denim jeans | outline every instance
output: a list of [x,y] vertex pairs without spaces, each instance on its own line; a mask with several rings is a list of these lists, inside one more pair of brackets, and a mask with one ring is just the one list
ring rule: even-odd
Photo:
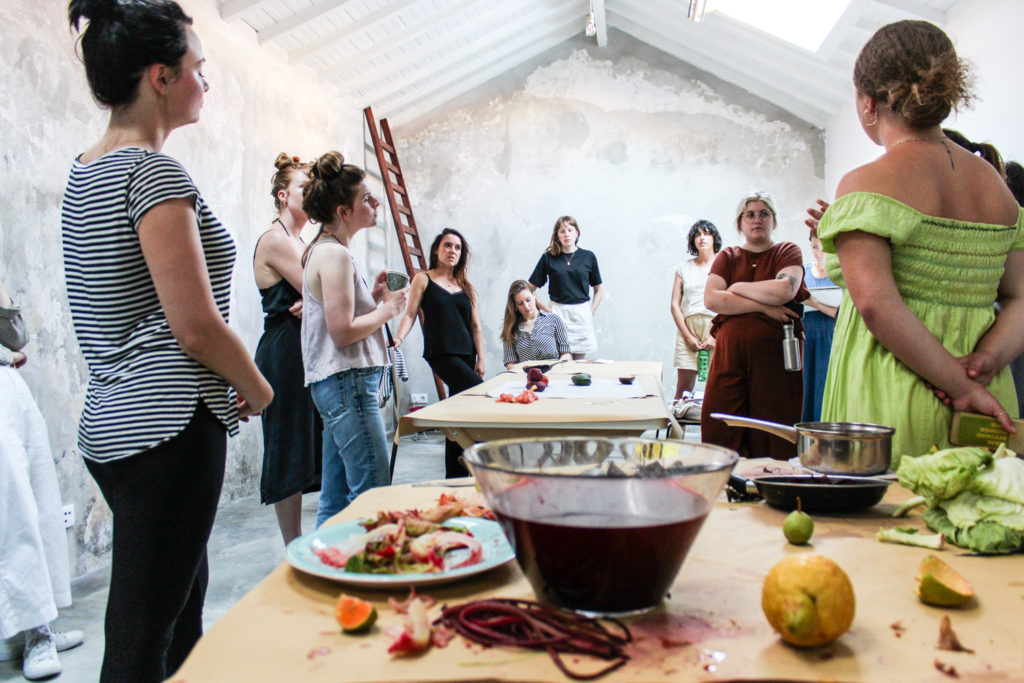
[[377,402],[377,393],[383,367],[368,367],[343,371],[310,385],[313,400],[324,422],[322,485],[316,523],[317,527],[345,507],[361,493],[376,486],[386,486],[391,482],[387,456],[387,443],[383,421]]

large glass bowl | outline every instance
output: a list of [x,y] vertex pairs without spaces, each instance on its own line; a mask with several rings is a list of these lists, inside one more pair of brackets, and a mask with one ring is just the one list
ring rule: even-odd
[[468,465],[515,551],[517,560],[539,599],[550,604],[596,615],[622,615],[642,612],[659,604],[672,584],[692,544],[737,461],[737,452],[716,446],[654,439],[577,437],[499,440],[477,444],[464,451]]

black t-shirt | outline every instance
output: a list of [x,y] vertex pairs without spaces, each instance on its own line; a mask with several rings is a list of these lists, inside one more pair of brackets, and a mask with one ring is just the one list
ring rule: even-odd
[[466,292],[462,291],[450,293],[428,277],[428,282],[421,300],[421,308],[423,315],[424,358],[429,360],[443,355],[474,355],[475,351],[472,335],[472,304]]
[[590,251],[578,247],[574,253],[554,256],[547,252],[543,253],[529,279],[530,283],[539,288],[549,281],[548,290],[551,301],[562,304],[579,304],[590,300],[589,289],[602,283],[596,256]]

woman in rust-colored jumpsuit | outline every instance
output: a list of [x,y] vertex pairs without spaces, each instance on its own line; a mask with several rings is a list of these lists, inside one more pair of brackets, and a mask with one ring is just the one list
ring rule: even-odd
[[717,314],[711,324],[716,343],[701,414],[702,440],[736,450],[744,457],[770,457],[784,460],[793,457],[796,451],[792,443],[762,431],[730,427],[709,415],[715,412],[729,413],[788,424],[800,421],[803,391],[802,373],[784,370],[782,349],[783,323],[793,322],[797,337],[801,335],[799,302],[809,297],[803,282],[802,256],[798,246],[790,242],[773,243],[772,235],[777,223],[775,206],[767,194],[759,192],[743,197],[737,208],[737,227],[745,240],[743,246],[723,248],[712,265],[705,292],[705,305]]

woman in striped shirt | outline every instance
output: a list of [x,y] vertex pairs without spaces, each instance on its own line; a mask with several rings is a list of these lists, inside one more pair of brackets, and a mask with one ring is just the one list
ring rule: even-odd
[[78,444],[113,516],[113,552],[101,681],[162,681],[178,668],[202,633],[202,608],[208,577],[206,550],[224,475],[227,433],[237,434],[237,421],[265,408],[274,396],[241,340],[228,326],[229,295],[235,251],[232,239],[211,212],[184,167],[161,151],[171,130],[197,121],[206,89],[202,47],[187,15],[170,0],[72,0],[68,10],[72,29],[87,19],[80,46],[93,97],[112,111],[105,135],[72,163],[62,208],[63,251],[68,297],[77,339],[88,366],[89,379]]
[[525,361],[557,358],[567,360],[572,358],[566,328],[560,317],[556,314],[539,311],[533,291],[533,286],[525,280],[517,280],[510,286],[501,337],[504,349],[503,359],[507,370],[512,370],[514,365]]

